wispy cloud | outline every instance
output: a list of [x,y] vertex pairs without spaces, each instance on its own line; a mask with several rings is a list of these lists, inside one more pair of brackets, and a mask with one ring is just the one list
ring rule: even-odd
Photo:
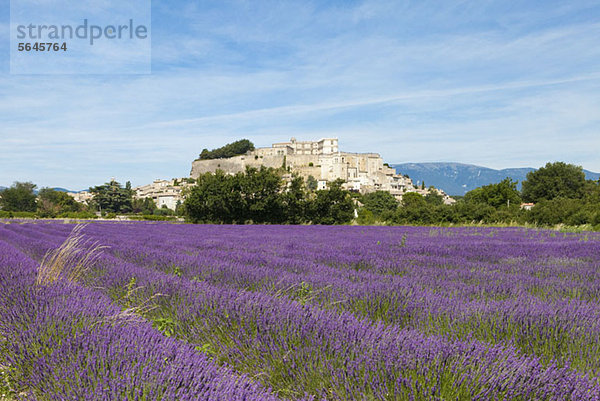
[[[600,7],[591,0],[568,4],[554,0],[509,6],[501,1],[467,2],[419,1],[306,2],[207,2],[201,6],[191,2],[156,3],[153,12],[153,74],[148,76],[0,76],[0,145],[8,156],[0,159],[0,186],[25,176],[44,185],[84,187],[117,175],[141,184],[161,176],[168,177],[188,175],[190,162],[205,147],[213,147],[246,136],[260,146],[292,136],[310,138],[334,135],[340,138],[343,149],[378,151],[390,162],[452,160],[501,167],[536,165],[557,159],[578,163],[591,170],[600,170],[600,162],[591,150],[600,148],[600,49],[596,43],[600,26],[592,16]],[[0,34],[7,35],[7,27],[0,25]]]

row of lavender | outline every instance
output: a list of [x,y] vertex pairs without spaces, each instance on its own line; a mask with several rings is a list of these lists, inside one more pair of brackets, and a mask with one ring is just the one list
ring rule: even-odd
[[275,401],[279,399],[268,390],[246,376],[237,374],[228,368],[219,366],[190,345],[164,336],[143,319],[125,313],[102,292],[67,282],[58,282],[52,285],[40,286],[34,284],[40,261],[35,256],[55,246],[58,241],[64,240],[65,235],[59,235],[50,241],[40,241],[41,237],[48,237],[40,231],[40,238],[29,237],[0,224],[0,354],[0,366],[2,373],[0,388],[2,399],[47,400],[252,400]]
[[[110,246],[95,274],[94,285],[116,300],[140,304],[153,297],[157,307],[145,315],[166,333],[195,346],[197,351],[249,374],[284,397],[297,398],[310,394],[329,399],[432,399],[436,397],[455,399],[598,399],[598,326],[598,237],[526,230],[332,227],[251,227],[97,224],[86,228],[87,235]],[[72,227],[55,224],[39,225],[12,225],[4,227],[5,239],[37,259],[64,240]]]

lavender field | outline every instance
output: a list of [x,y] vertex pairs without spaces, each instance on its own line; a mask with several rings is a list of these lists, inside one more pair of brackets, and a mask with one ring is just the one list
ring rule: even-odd
[[9,399],[58,400],[600,400],[600,233],[567,233],[519,228],[464,228],[324,226],[212,226],[145,223],[91,223],[80,230],[85,241],[74,252],[73,264],[100,245],[89,269],[70,277],[68,265],[51,280],[41,280],[40,264],[47,253],[60,248],[75,226],[54,222],[0,224],[0,340],[1,390]]

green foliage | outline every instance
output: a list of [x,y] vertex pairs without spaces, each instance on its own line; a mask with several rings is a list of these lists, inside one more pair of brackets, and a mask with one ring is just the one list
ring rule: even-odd
[[[529,211],[519,209],[521,199],[516,187],[517,183],[507,178],[498,183],[487,185],[471,191],[453,205],[444,204],[442,195],[432,191],[425,196],[413,192],[404,194],[400,208],[392,195],[387,192],[381,191],[361,196],[342,189],[342,181],[331,183],[328,189],[317,191],[317,180],[310,175],[305,183],[297,175],[285,186],[281,177],[281,170],[261,168],[260,170],[252,169],[233,175],[227,175],[220,171],[214,174],[209,173],[199,177],[195,186],[191,188],[183,207],[188,220],[193,222],[220,223],[279,223],[300,224],[310,222],[317,224],[346,224],[354,218],[354,197],[365,205],[358,210],[357,223],[365,225],[374,224],[379,221],[394,224],[423,224],[427,225],[448,224],[522,224],[551,225],[560,224],[600,226],[600,183],[593,181],[583,181],[579,198],[575,200],[562,197],[553,202],[542,202]],[[561,163],[550,164],[546,167],[560,167]]]
[[462,200],[453,205],[447,205],[440,202],[439,195],[435,197],[422,196],[416,193],[408,193],[403,195],[402,202],[402,207],[398,208],[394,214],[389,217],[387,221],[394,224],[406,224],[425,225],[486,223],[487,224],[518,221],[522,218],[518,205],[510,208],[497,209],[492,206],[482,202],[468,202]]
[[261,169],[247,168],[246,172],[228,176],[219,170],[215,174],[207,173],[198,177],[196,185],[192,187],[184,203],[186,214],[192,222],[221,223],[242,223],[249,221],[256,223],[280,223],[284,221],[283,199],[280,193],[283,186],[283,180],[275,169],[261,167]]
[[71,196],[64,192],[57,191],[50,188],[43,188],[38,192],[37,212],[39,217],[56,217],[63,214],[82,212],[83,208],[83,205],[79,203]]
[[20,212],[6,211],[0,210],[0,218],[36,218],[38,217],[36,213],[34,212]]
[[584,173],[581,167],[560,162],[546,164],[546,166],[528,174],[527,179],[523,184],[523,199],[537,203],[525,216],[528,222],[540,225],[550,225],[565,224],[571,226],[590,224],[595,226],[600,210],[600,183],[595,181],[586,181]]
[[415,192],[405,193],[402,197],[402,207],[410,209],[413,209],[426,206],[427,202],[423,196]]
[[216,353],[214,349],[210,343],[204,343],[204,344],[196,346],[195,349],[196,350],[210,357],[212,357],[216,355]]
[[175,216],[150,215],[138,215],[136,216],[129,216],[130,221],[131,220],[135,220],[154,221],[173,221],[177,219],[177,217]]
[[588,203],[597,204],[595,205],[600,205],[600,180],[597,181],[587,180],[585,184],[584,191],[584,200]]
[[219,148],[209,151],[208,149],[204,149],[199,156],[199,160],[205,160],[227,158],[235,156],[244,154],[255,149],[253,143],[246,139],[242,139]]
[[209,173],[198,176],[195,186],[191,188],[184,203],[187,217],[194,223],[233,223],[239,215],[239,210],[241,202],[241,194],[240,189],[236,182],[234,177],[227,175],[222,170],[217,170],[215,174]]
[[153,320],[153,325],[156,329],[160,331],[167,337],[169,337],[174,336],[175,332],[175,322],[172,318],[168,317],[164,318],[157,318]]
[[306,180],[306,186],[309,191],[316,191],[318,187],[318,181],[311,175],[309,175]]
[[153,214],[157,207],[154,201],[150,198],[145,198],[141,199],[132,199],[132,212],[138,214],[149,215]]
[[294,176],[288,186],[287,190],[281,195],[282,199],[282,205],[285,217],[285,221],[290,224],[301,224],[306,222],[307,209],[309,205],[308,196],[304,184],[304,180],[298,176]]
[[562,162],[557,162],[553,163],[548,163],[543,167],[527,174],[526,179],[522,184],[522,193],[523,199],[527,202],[538,202],[542,200],[551,200],[560,197],[565,198],[580,199],[584,196],[586,183],[585,176],[582,167]]
[[70,212],[62,213],[57,216],[59,218],[80,219],[95,219],[97,218],[96,214],[86,210],[78,212]]
[[177,213],[175,211],[166,207],[166,205],[162,205],[162,207],[161,208],[157,208],[153,210],[152,214],[156,216],[173,216]]
[[36,196],[34,192],[36,185],[30,182],[15,182],[11,187],[6,189],[0,193],[0,209],[9,212],[35,212],[37,208],[36,200]]
[[354,203],[349,192],[341,188],[343,181],[339,179],[330,184],[328,189],[316,191],[316,196],[311,205],[311,211],[310,213],[312,222],[316,224],[345,224],[350,222],[354,216]]
[[517,182],[512,181],[512,179],[507,177],[499,183],[491,184],[480,187],[466,193],[464,200],[468,203],[481,203],[497,208],[507,208],[509,207],[518,208],[521,202],[521,198],[517,188]]
[[283,181],[280,175],[276,170],[262,167],[259,169],[251,168],[247,168],[245,173],[239,173],[234,177],[239,188],[242,202],[240,206],[238,218],[239,222],[251,221],[255,223],[282,223],[284,220],[283,200],[281,194],[283,187]]
[[189,221],[196,223],[209,223],[242,224],[247,222],[277,224],[285,223],[300,224],[311,221],[320,224],[342,224],[351,221],[353,217],[354,205],[349,193],[341,188],[341,182],[332,183],[331,188],[316,193],[313,200],[309,197],[301,177],[294,176],[286,187],[279,171],[271,168],[260,167],[261,169],[249,168],[243,173],[228,175],[219,170],[214,174],[208,173],[199,176],[195,186],[190,189],[184,203],[185,213]]
[[376,218],[384,218],[395,211],[399,205],[398,201],[389,192],[385,191],[376,191],[376,192],[365,194],[362,198],[362,202],[366,210],[371,212]]
[[308,303],[312,298],[314,290],[310,284],[303,281],[297,289],[294,295],[295,300],[301,304],[304,305]]
[[[444,197],[435,191],[431,190],[427,195],[425,195],[425,200],[428,205],[436,206],[440,206],[444,204]],[[433,189],[433,187],[430,187],[430,189]]]
[[371,211],[364,208],[360,208],[358,211],[357,223],[360,225],[371,225],[375,223],[376,219],[374,215]]
[[597,217],[600,212],[600,205],[588,203],[580,199],[556,198],[551,200],[542,200],[535,205],[528,215],[528,220],[533,223],[540,225],[551,225],[564,224],[572,226],[587,224],[596,224]]
[[137,280],[135,276],[132,276],[129,281],[126,287],[126,292],[124,296],[123,297],[123,301],[122,301],[125,308],[131,308],[137,305],[136,304],[134,300],[135,291],[136,293],[137,289]]
[[464,201],[456,204],[452,214],[449,216],[453,222],[476,223],[494,223],[502,221],[498,217],[496,208],[485,203],[479,202],[468,202]]
[[128,213],[132,211],[132,199],[133,191],[130,189],[124,188],[117,182],[111,179],[111,181],[102,185],[90,188],[90,191],[93,195],[93,204],[96,205],[99,210],[103,212],[118,213]]

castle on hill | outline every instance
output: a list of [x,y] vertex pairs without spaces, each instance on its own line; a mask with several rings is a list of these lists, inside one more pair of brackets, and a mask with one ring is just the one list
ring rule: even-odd
[[[337,138],[323,138],[316,141],[301,141],[291,138],[289,142],[274,143],[271,147],[258,148],[245,154],[224,159],[196,160],[192,163],[190,177],[195,179],[207,172],[213,173],[219,170],[232,174],[245,171],[246,167],[260,168],[262,166],[276,168],[283,167],[307,180],[311,176],[318,181],[318,189],[323,189],[327,187],[327,183],[342,178],[346,189],[363,193],[368,193],[380,190],[389,192],[399,199],[406,192],[430,193],[428,189],[420,189],[414,186],[410,178],[397,174],[395,170],[387,165],[378,153],[358,153],[340,152]],[[451,199],[440,191],[435,190],[447,198]]]

